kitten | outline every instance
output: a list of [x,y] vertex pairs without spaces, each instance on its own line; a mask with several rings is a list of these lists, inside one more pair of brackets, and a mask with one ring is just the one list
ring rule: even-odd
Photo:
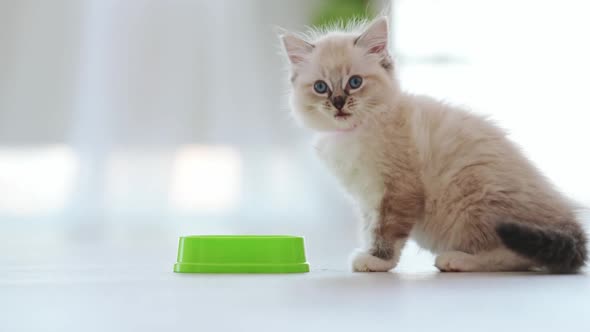
[[303,126],[318,132],[316,147],[320,158],[326,164],[357,203],[363,219],[364,244],[352,257],[353,271],[388,271],[396,266],[406,241],[410,236],[421,246],[437,254],[435,266],[442,271],[511,271],[543,268],[552,272],[568,273],[578,271],[587,260],[586,236],[575,216],[575,206],[557,191],[506,137],[506,133],[482,117],[424,96],[415,96],[402,92],[395,77],[395,69],[388,51],[388,24],[386,18],[378,18],[359,34],[349,30],[322,34],[315,38],[305,38],[290,32],[280,36],[290,63],[292,88],[291,99],[293,113]]

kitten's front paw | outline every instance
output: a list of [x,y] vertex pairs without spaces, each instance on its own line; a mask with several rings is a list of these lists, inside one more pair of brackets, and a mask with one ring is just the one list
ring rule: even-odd
[[354,272],[387,272],[395,267],[395,260],[384,260],[378,257],[372,255],[366,252],[361,250],[357,250],[351,255],[352,268]]
[[477,262],[474,258],[473,255],[459,251],[450,251],[442,253],[436,257],[435,265],[440,271],[445,272],[474,272],[479,270]]

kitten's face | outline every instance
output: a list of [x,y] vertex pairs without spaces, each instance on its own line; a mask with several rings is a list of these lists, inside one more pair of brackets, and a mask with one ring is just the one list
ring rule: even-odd
[[393,79],[391,59],[387,53],[387,21],[381,18],[371,25],[362,35],[354,34],[329,34],[312,44],[292,35],[283,35],[283,41],[291,63],[291,79],[293,87],[291,100],[294,113],[304,126],[319,131],[351,131],[373,120],[375,113],[387,111],[392,100],[395,83]]

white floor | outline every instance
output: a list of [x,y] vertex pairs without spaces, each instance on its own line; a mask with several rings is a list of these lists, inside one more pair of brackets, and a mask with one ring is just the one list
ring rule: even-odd
[[170,331],[184,328],[188,331],[363,331],[476,331],[590,331],[590,275],[486,274],[444,274],[436,272],[428,258],[412,254],[404,256],[399,272],[372,274],[355,274],[347,272],[344,265],[335,261],[336,268],[314,265],[314,257],[309,257],[313,271],[307,274],[281,275],[184,275],[171,272],[176,248],[174,241],[141,247],[95,243],[60,246],[34,244],[9,248],[4,245],[0,263],[0,331]]

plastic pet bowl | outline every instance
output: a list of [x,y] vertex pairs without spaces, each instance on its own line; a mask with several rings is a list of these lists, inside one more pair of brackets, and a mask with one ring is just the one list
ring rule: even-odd
[[306,260],[304,246],[304,238],[295,236],[271,235],[238,235],[218,236],[204,235],[202,236],[190,236],[180,237],[177,262],[174,266],[174,272],[187,273],[300,273],[309,272],[309,265]]

